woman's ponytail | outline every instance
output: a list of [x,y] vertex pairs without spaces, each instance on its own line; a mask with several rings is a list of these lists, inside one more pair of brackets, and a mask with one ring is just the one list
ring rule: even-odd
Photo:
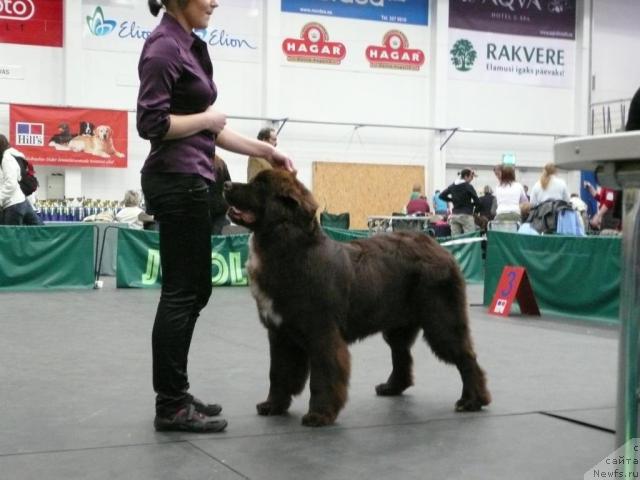
[[161,1],[162,0],[148,0],[148,6],[150,11],[153,16],[157,16],[159,13],[163,5]]

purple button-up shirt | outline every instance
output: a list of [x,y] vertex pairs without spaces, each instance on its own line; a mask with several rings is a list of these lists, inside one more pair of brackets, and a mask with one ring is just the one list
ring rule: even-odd
[[160,23],[146,40],[140,58],[138,67],[140,82],[137,106],[137,128],[140,136],[151,141],[151,150],[142,169],[142,173],[169,173],[198,174],[210,180],[215,179],[211,160],[215,150],[215,135],[207,129],[185,138],[167,140],[163,139],[170,127],[170,114],[191,114],[203,112],[216,100],[217,90],[212,78],[213,70],[206,43],[192,33],[187,33],[173,17],[165,13]]

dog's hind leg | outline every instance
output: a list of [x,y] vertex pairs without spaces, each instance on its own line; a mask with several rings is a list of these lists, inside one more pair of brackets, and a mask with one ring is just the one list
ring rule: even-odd
[[461,398],[455,404],[456,411],[477,411],[491,402],[491,396],[486,386],[486,380],[484,372],[477,362],[469,329],[464,285],[460,281],[460,285],[450,285],[435,291],[432,289],[426,303],[429,313],[423,315],[424,323],[424,336],[436,356],[445,362],[454,364],[458,369],[461,376],[463,385]]
[[307,354],[304,349],[293,341],[286,333],[274,328],[269,328],[270,356],[270,387],[267,400],[256,405],[257,410],[260,415],[282,415],[288,410],[293,396],[298,394],[304,389],[309,372],[309,363]]
[[311,394],[308,413],[303,416],[302,425],[317,427],[332,424],[347,400],[347,390],[350,372],[350,356],[347,345],[337,328],[333,328],[331,332],[327,332],[324,338],[314,338],[310,353],[310,386]]
[[413,384],[413,380],[412,371],[413,361],[410,350],[417,336],[420,326],[407,326],[407,327],[384,331],[383,338],[391,348],[392,360],[392,371],[386,383],[379,384],[375,388],[377,395],[384,396],[389,396],[400,395],[405,390]]

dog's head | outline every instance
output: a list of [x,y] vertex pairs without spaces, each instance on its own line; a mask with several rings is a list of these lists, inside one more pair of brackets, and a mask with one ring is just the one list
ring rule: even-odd
[[317,221],[315,215],[318,205],[310,192],[292,173],[278,169],[261,171],[249,184],[225,182],[224,195],[230,206],[228,215],[233,222],[255,231],[271,229],[283,224],[305,230],[312,228]]
[[100,125],[95,128],[94,132],[94,136],[104,141],[109,140],[112,136],[112,128],[106,125]]
[[92,135],[94,132],[95,125],[93,123],[85,121],[81,121],[79,126],[80,128],[79,135]]
[[58,127],[58,132],[61,134],[66,135],[70,134],[70,128],[68,124],[69,123],[60,123]]

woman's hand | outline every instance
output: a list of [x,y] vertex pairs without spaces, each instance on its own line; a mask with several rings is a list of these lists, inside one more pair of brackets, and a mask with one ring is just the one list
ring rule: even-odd
[[274,149],[270,159],[272,165],[277,168],[281,168],[291,172],[296,173],[297,172],[290,157],[282,152],[276,149]]
[[204,111],[207,127],[207,129],[217,135],[223,130],[226,125],[227,120],[227,116],[223,113],[218,111],[211,106],[209,106],[205,112]]

